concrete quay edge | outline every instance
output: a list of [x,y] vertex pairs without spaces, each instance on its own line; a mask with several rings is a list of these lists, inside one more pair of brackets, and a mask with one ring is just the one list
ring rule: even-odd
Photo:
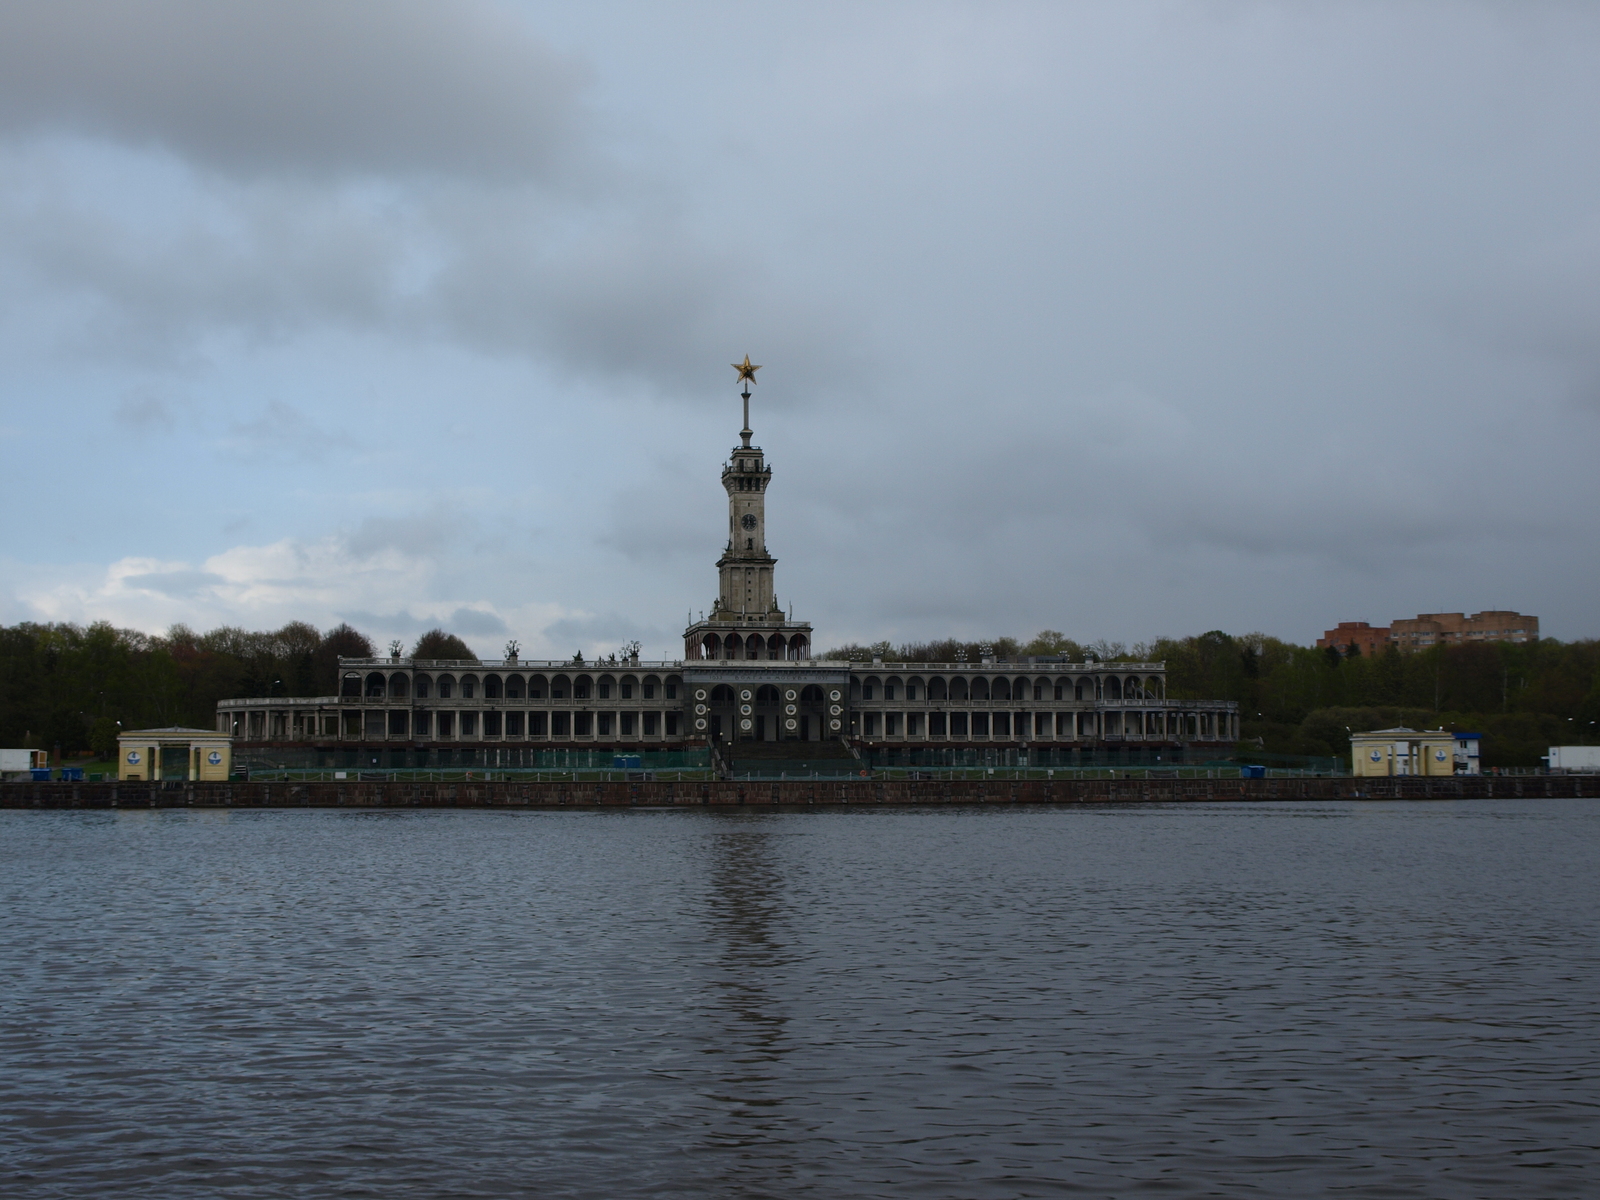
[[1230,779],[971,780],[871,780],[564,782],[477,781],[445,783],[417,783],[405,781],[151,783],[0,783],[0,809],[337,809],[471,808],[525,810],[638,808],[864,807],[917,805],[1171,803],[1203,801],[1416,800],[1600,798],[1600,775]]

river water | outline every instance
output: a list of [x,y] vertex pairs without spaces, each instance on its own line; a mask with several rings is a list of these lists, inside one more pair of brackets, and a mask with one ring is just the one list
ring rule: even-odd
[[0,1193],[8,1197],[882,1197],[1161,1196],[1541,1197],[1594,1195],[1600,1174],[1600,801],[1302,803],[772,812],[0,812]]

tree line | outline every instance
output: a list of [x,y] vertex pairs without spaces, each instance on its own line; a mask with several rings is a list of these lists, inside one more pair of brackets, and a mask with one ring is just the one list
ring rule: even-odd
[[1267,754],[1347,757],[1351,732],[1399,726],[1468,730],[1485,734],[1484,763],[1491,766],[1535,766],[1554,744],[1593,744],[1600,740],[1600,641],[1589,639],[1566,643],[1548,638],[1526,643],[1464,643],[1404,652],[1392,645],[1372,656],[1300,646],[1258,633],[1237,636],[1217,631],[1132,645],[1104,641],[1080,644],[1048,629],[1026,642],[1004,636],[985,640],[840,646],[826,656],[892,662],[980,662],[985,656],[1015,662],[1024,657],[1060,655],[1073,662],[1166,662],[1169,698],[1233,700],[1241,707],[1241,741]]
[[[1332,756],[1348,754],[1349,732],[1400,725],[1470,729],[1484,733],[1487,765],[1534,766],[1550,745],[1600,742],[1600,641],[1448,644],[1410,653],[1390,647],[1372,657],[1304,647],[1260,634],[1237,636],[1218,631],[1127,646],[1116,642],[1079,643],[1051,629],[1025,641],[1011,637],[841,646],[826,652],[829,658],[907,662],[946,662],[1055,657],[1074,662],[1165,661],[1171,699],[1230,699],[1240,704],[1242,740],[1264,754]],[[100,623],[87,626],[27,623],[0,628],[0,744],[113,755],[118,730],[173,725],[212,728],[218,700],[248,696],[304,697],[337,694],[339,657],[373,657],[373,640],[346,624],[323,632],[301,621],[275,631],[255,632],[227,626],[200,634],[179,624],[157,637]],[[409,652],[418,658],[478,660],[463,639],[436,628],[420,637]]]
[[[114,758],[118,730],[172,726],[213,728],[218,700],[251,696],[305,697],[337,694],[339,657],[373,657],[375,648],[370,638],[345,623],[323,632],[304,622],[292,622],[277,631],[260,632],[225,626],[203,634],[177,624],[161,637],[99,623],[90,625],[26,623],[0,628],[0,745],[93,753]],[[458,637],[437,628],[421,636],[412,651],[417,657],[477,660],[470,648]]]

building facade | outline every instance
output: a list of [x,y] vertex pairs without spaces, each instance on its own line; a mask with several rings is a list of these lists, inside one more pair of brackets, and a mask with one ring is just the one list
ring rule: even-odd
[[1393,621],[1391,628],[1391,638],[1403,650],[1424,649],[1434,645],[1446,645],[1476,642],[1504,642],[1521,643],[1539,640],[1539,622],[1538,617],[1505,610],[1489,610],[1468,616],[1461,613],[1420,614],[1414,619]]
[[219,727],[218,732],[176,726],[122,732],[118,737],[118,779],[125,781],[224,781],[229,778],[232,764],[231,737]]
[[1332,647],[1347,655],[1353,648],[1365,656],[1371,656],[1388,644],[1391,638],[1390,627],[1374,627],[1364,622],[1340,622],[1335,629],[1326,631],[1316,642],[1316,648]]
[[1420,731],[1399,727],[1385,730],[1359,732],[1351,734],[1352,774],[1359,777],[1386,776],[1452,776],[1458,774],[1478,774],[1478,734],[1457,735],[1444,729]]
[[406,746],[414,764],[449,761],[451,751],[538,747],[632,751],[746,743],[793,743],[798,755],[811,742],[850,740],[884,748],[993,745],[1180,750],[1189,743],[1230,744],[1238,738],[1238,707],[1230,702],[1168,699],[1165,663],[1070,662],[1060,658],[942,663],[836,661],[812,658],[812,627],[780,606],[766,536],[766,500],[773,473],[760,448],[751,444],[747,387],[741,444],[733,449],[720,477],[728,500],[727,539],[717,564],[718,592],[712,607],[684,630],[684,657],[670,662],[611,657],[603,661],[439,661],[397,657],[340,660],[340,693],[312,699],[229,699],[218,704],[217,728],[243,746],[373,750]]
[[1397,620],[1387,627],[1374,627],[1365,622],[1341,622],[1316,641],[1317,648],[1332,646],[1346,653],[1354,645],[1362,654],[1370,655],[1391,644],[1408,651],[1425,649],[1435,645],[1448,645],[1478,642],[1531,642],[1539,639],[1539,621],[1538,617],[1505,610],[1489,610],[1468,616],[1462,613],[1419,614],[1416,618]]

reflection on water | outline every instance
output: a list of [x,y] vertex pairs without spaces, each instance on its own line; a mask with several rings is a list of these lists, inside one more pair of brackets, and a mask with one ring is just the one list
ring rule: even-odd
[[[723,1187],[738,1187],[753,1170],[745,1151],[779,1147],[786,1141],[779,1064],[790,1048],[785,1037],[787,1020],[781,999],[772,992],[771,983],[787,976],[793,965],[782,939],[783,880],[774,840],[781,836],[781,818],[739,814],[720,816],[709,846],[710,866],[705,923],[720,952],[712,984],[717,998],[704,1047],[713,1104],[724,1107],[720,1118],[706,1122],[703,1147],[726,1152],[711,1156]],[[778,1186],[790,1178],[789,1164],[783,1154],[768,1153],[755,1160],[752,1185]]]
[[549,1196],[919,1197],[1309,1195],[1412,1197],[1586,1195],[1596,1162],[1600,805],[1542,801],[771,813],[0,813],[0,1193],[8,1197]]

